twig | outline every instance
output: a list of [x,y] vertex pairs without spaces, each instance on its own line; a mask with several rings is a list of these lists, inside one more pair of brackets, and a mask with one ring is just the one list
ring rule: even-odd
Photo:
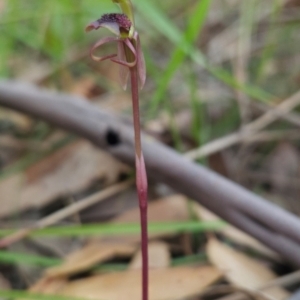
[[[277,252],[295,265],[300,266],[300,220],[294,215],[271,203],[270,202],[206,168],[194,163],[173,150],[159,143],[148,137],[143,136],[142,139],[147,171],[150,177],[159,182],[163,182],[178,191],[197,201],[222,218],[261,241],[265,245]],[[116,116],[100,110],[81,98],[51,92],[11,81],[0,81],[0,105],[12,108],[42,119],[55,125],[80,135],[88,139],[96,145],[106,150],[122,161],[134,166],[135,157],[134,152],[134,139],[131,126],[120,121]]]
[[288,113],[300,104],[300,91],[299,91],[278,105],[276,107],[272,108],[263,115],[250,123],[244,126],[243,130],[228,135],[219,139],[212,141],[201,147],[197,149],[190,151],[186,154],[189,158],[193,159],[197,159],[202,157],[206,155],[214,153],[232,146],[246,139],[250,136],[256,133]]
[[[255,3],[251,1],[244,1],[241,6],[240,18],[239,31],[239,38],[237,46],[237,53],[236,60],[233,65],[234,69],[234,73],[239,83],[245,84],[248,80],[247,67],[249,62],[251,49],[252,20],[254,13],[253,8],[255,5]],[[250,120],[250,112],[249,107],[250,101],[249,97],[245,94],[239,89],[236,89],[235,93],[236,92],[239,109],[242,125],[242,127],[247,124]],[[250,17],[250,22],[248,21]]]
[[[221,64],[230,59],[234,59],[236,52],[234,48],[229,46],[235,43],[238,37],[239,28],[238,20],[231,23],[231,25],[227,26],[222,32],[211,39],[208,46],[208,52],[210,57],[210,61],[216,64]],[[258,26],[261,22],[265,22],[270,19],[270,15],[271,15],[273,11],[273,7],[266,2],[260,1],[259,4],[260,5],[257,10],[257,14],[255,14],[253,23],[256,23]],[[278,6],[281,7],[292,0],[279,0],[277,3]],[[265,46],[260,44],[255,46],[253,50],[256,50]]]
[[234,293],[229,295],[218,298],[218,300],[237,300],[254,299],[253,297],[258,300],[258,299],[263,300],[277,300],[272,297],[263,293],[264,292],[254,290],[252,289],[248,289],[231,285],[220,285],[218,286],[209,288],[205,294],[205,295],[209,296],[210,295],[212,296],[217,295],[221,293]]
[[73,215],[110,197],[125,190],[135,182],[133,180],[129,180],[122,183],[116,184],[96,193],[85,198],[54,213],[38,221],[32,226],[30,228],[22,229],[0,240],[0,248],[6,247],[29,236],[33,231],[53,225]]
[[211,141],[200,147],[196,149],[189,151],[184,155],[191,160],[195,160],[212,154],[228,148],[239,143],[242,139],[242,135],[238,132],[237,133],[233,133],[215,140]]
[[245,136],[245,137],[242,142],[243,143],[247,144],[248,143],[255,143],[268,142],[276,140],[283,140],[281,139],[288,140],[296,140],[300,138],[300,134],[299,130],[293,129],[291,130],[277,130],[263,131],[253,135]]
[[300,282],[300,271],[297,271],[275,279],[262,286],[259,290],[263,290],[276,286],[290,286],[296,284]]
[[[290,112],[283,115],[282,114],[281,119],[286,121],[295,126],[300,127],[300,117],[298,113],[294,112]],[[264,112],[267,112],[277,106],[273,104],[268,104],[252,101],[250,104],[251,108]]]
[[188,152],[184,155],[193,160],[205,157],[240,143],[248,143],[267,142],[280,139],[299,139],[300,135],[299,130],[271,130],[269,131],[265,131],[252,134],[252,133],[245,134],[239,133],[233,133],[221,138],[211,141],[197,149]]
[[297,106],[300,104],[300,91],[297,91],[297,92],[279,104],[275,107],[266,112],[265,114],[249,124],[247,126],[245,130],[256,132],[264,128],[280,118],[284,115],[291,111]]

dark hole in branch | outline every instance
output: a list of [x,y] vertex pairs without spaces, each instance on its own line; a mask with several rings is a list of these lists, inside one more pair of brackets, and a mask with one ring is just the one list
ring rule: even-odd
[[120,144],[121,142],[121,141],[120,137],[118,133],[112,129],[108,129],[107,133],[106,134],[106,140],[108,144],[108,145],[112,146],[116,146]]

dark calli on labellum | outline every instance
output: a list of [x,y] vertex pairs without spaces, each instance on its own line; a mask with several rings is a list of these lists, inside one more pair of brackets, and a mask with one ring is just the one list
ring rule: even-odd
[[125,14],[115,13],[111,13],[109,14],[104,14],[101,18],[94,22],[93,22],[86,27],[86,31],[90,31],[94,29],[97,29],[101,27],[106,27],[117,35],[119,35],[121,31],[129,33],[130,29],[131,29],[132,23]]

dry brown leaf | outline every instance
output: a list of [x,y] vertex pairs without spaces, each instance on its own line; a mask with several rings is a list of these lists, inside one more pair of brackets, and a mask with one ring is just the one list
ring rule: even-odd
[[[172,195],[149,203],[148,210],[148,222],[161,222],[184,221],[189,220],[190,217],[188,207],[188,200],[185,196],[179,195]],[[112,223],[140,223],[140,213],[139,208],[133,208],[125,212],[113,219]],[[133,235],[119,236],[115,235],[110,237],[101,237],[99,241],[113,241],[137,243],[140,242],[140,235],[136,234],[137,235]],[[173,235],[168,232],[164,233],[149,234],[149,238],[153,238],[169,236]]]
[[49,268],[46,272],[46,277],[57,277],[68,276],[90,269],[98,263],[117,257],[131,256],[136,250],[136,246],[130,244],[102,243],[93,243],[68,256],[62,265]]
[[11,285],[9,281],[1,274],[0,275],[0,289],[3,290],[9,290],[11,289]]
[[28,132],[31,130],[34,123],[33,119],[27,115],[8,109],[1,107],[0,114],[0,120],[3,121],[8,121],[14,124],[15,127],[20,131],[24,132]]
[[109,183],[114,182],[118,177],[120,173],[126,171],[127,167],[117,161],[105,152],[97,149],[87,142],[77,142],[63,148],[32,166],[22,173],[15,174],[5,179],[0,182],[0,195],[1,193],[0,203],[1,207],[0,216],[1,217],[28,209],[38,208],[49,203],[60,196],[78,192],[86,188],[94,181],[100,179],[105,179]]
[[[148,258],[149,268],[153,269],[158,268],[166,268],[170,266],[171,259],[168,245],[166,243],[162,242],[151,242],[150,244],[149,242],[148,253]],[[129,266],[129,269],[141,269],[142,267],[142,255],[141,250],[139,250],[134,257],[131,262]]]
[[66,278],[48,278],[44,277],[41,279],[32,286],[29,290],[30,292],[35,293],[42,294],[53,295],[57,293],[68,283]]
[[[200,294],[205,288],[213,283],[221,277],[221,273],[216,268],[207,266],[199,267],[179,267],[167,269],[156,269],[150,270],[149,277],[150,283],[149,290],[150,300],[183,299],[191,296]],[[72,282],[63,288],[59,293],[66,296],[83,297],[87,299],[132,300],[141,300],[141,276],[140,271],[132,270],[131,271],[112,273],[92,277],[85,279]]]
[[130,109],[132,104],[131,102],[131,98],[130,94],[123,92],[119,92],[117,93],[108,93],[104,95],[101,96],[95,104],[96,105],[102,109],[110,111],[114,113],[115,114],[119,112],[121,113],[122,111]]
[[[222,271],[228,280],[229,281],[239,287],[255,290],[259,289],[269,282],[278,277],[271,270],[256,260],[247,256],[246,255],[231,248],[220,242],[216,238],[211,238],[208,243],[207,248],[207,253],[211,262]],[[289,296],[288,292],[282,288],[278,287],[274,287],[264,290],[264,293],[278,300],[285,299]]]
[[106,80],[112,85],[110,86],[114,86],[116,88],[111,88],[113,89],[111,90],[120,88],[120,84],[119,67],[117,64],[112,64],[108,61],[97,65],[96,67],[99,74],[105,75]]
[[48,62],[39,60],[37,61],[27,60],[23,60],[21,61],[23,62],[18,64],[18,73],[17,75],[19,80],[23,82],[34,83],[38,82],[43,78],[48,75],[51,69],[51,64]]
[[[219,231],[232,240],[244,246],[250,247],[251,248],[265,255],[273,258],[274,259],[279,259],[278,255],[274,252],[262,244],[257,240],[249,235],[243,232],[235,227],[231,225],[228,225]],[[215,221],[220,220],[220,218],[202,206],[197,203],[194,203],[193,206],[195,214],[197,215],[200,220],[207,221]]]
[[270,176],[270,180],[272,192],[279,200],[281,197],[280,205],[286,207],[294,213],[298,215],[300,214],[300,208],[299,199],[300,193],[299,184],[290,184],[295,178],[297,182],[300,175],[300,155],[298,149],[289,142],[281,142],[269,156],[265,163],[265,167],[267,172]]
[[[131,255],[136,248],[132,244],[140,241],[140,235],[121,237],[116,236],[112,237],[103,237],[95,239],[95,242],[69,256],[63,265],[49,269],[46,274],[49,276],[60,276],[73,274],[90,268],[95,264],[117,255],[116,253],[124,253],[122,249],[129,249]],[[156,201],[149,204],[148,213],[148,221],[177,221],[188,220],[189,214],[186,197],[179,195],[174,195]],[[135,208],[126,212],[114,219],[113,223],[140,222],[139,208]],[[120,243],[114,244],[107,241],[120,241]],[[121,243],[122,241],[126,243]]]
[[69,89],[70,94],[74,94],[82,96],[88,98],[91,96],[91,92],[96,85],[96,82],[94,77],[90,76],[87,76],[73,82],[72,81],[72,85]]
[[[69,256],[63,265],[49,269],[46,274],[49,276],[63,276],[72,274],[89,269],[95,264],[113,257],[117,255],[131,255],[137,248],[132,244],[140,242],[140,235],[136,235],[134,236],[125,236],[102,237],[94,239],[93,243],[74,253]],[[173,195],[150,203],[148,209],[148,221],[181,221],[189,219],[189,214],[186,197],[179,195]],[[113,223],[118,223],[139,222],[140,218],[138,208],[134,208],[124,213],[113,220]],[[166,254],[162,254],[162,257],[165,263],[167,260]],[[155,253],[159,250],[154,246],[153,250]],[[153,265],[157,265],[158,261],[153,261]],[[160,251],[162,251],[162,246],[160,246]],[[134,264],[138,264],[136,261]]]
[[4,10],[6,6],[6,0],[0,0],[0,12],[4,11]]
[[[156,222],[181,221],[187,221],[190,217],[188,206],[188,200],[185,196],[181,195],[173,195],[166,197],[162,198],[149,204],[148,213],[148,217],[149,221]],[[139,222],[140,218],[139,212],[139,208],[135,208],[125,212],[121,215],[115,218],[114,221],[120,223]]]

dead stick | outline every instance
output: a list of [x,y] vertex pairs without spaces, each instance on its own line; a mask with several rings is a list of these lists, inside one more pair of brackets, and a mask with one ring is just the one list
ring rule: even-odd
[[228,135],[215,140],[211,141],[197,149],[188,152],[186,155],[192,159],[197,159],[206,155],[209,153],[214,153],[244,141],[250,136],[258,132],[263,129],[269,125],[273,122],[281,118],[293,110],[296,106],[300,105],[300,91],[297,92],[276,106],[271,108],[264,114],[255,120],[251,122],[244,126],[242,130],[232,133]]
[[[144,153],[149,176],[157,181],[164,182],[178,191],[197,201],[227,221],[256,238],[291,262],[300,266],[300,220],[294,215],[256,195],[235,183],[191,161],[169,148],[155,141],[149,137],[143,136]],[[59,127],[77,134],[89,140],[98,146],[106,150],[122,161],[134,166],[134,139],[131,127],[112,114],[99,110],[83,99],[77,97],[51,92],[11,81],[1,81],[0,86],[0,105],[6,106],[42,119]]]

